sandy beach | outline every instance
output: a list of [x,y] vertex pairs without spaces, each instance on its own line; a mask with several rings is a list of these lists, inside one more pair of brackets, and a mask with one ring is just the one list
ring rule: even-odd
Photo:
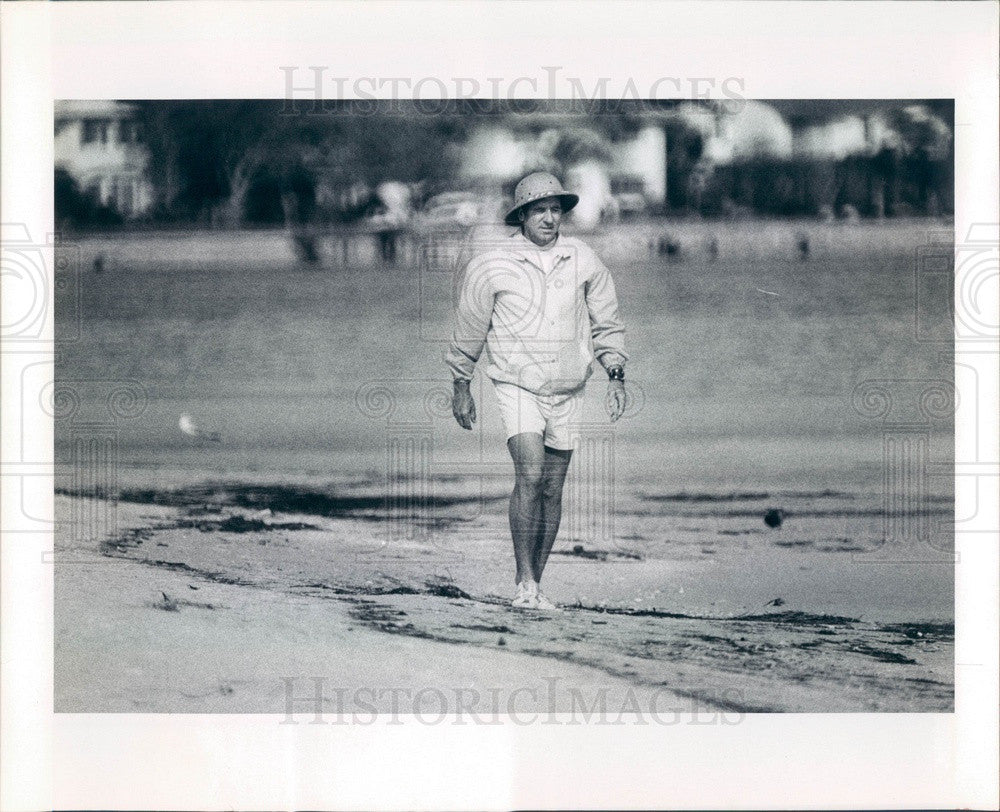
[[[568,711],[606,695],[611,710],[634,703],[713,712],[933,712],[953,708],[954,593],[951,366],[946,344],[914,340],[913,247],[941,238],[939,221],[895,224],[691,223],[669,225],[684,247],[679,260],[649,253],[654,226],[619,228],[594,240],[615,276],[628,331],[630,408],[610,431],[596,378],[586,390],[581,444],[570,471],[562,529],[545,575],[545,590],[567,610],[554,616],[512,612],[513,561],[506,513],[513,474],[492,392],[476,377],[477,431],[462,432],[450,414],[445,365],[454,269],[405,262],[388,269],[362,251],[346,265],[330,254],[316,267],[296,261],[283,234],[159,234],[81,239],[73,248],[80,283],[56,310],[61,336],[53,398],[57,483],[55,697],[57,711],[285,712],[287,695],[308,696],[320,679],[334,711],[339,689],[359,708],[391,712],[397,689],[416,697],[399,706],[459,709],[476,696],[536,711]],[[909,509],[888,489],[887,453],[909,442],[919,469]],[[804,262],[793,247],[799,229],[807,229],[814,251]],[[181,417],[205,429],[207,440],[178,429]],[[785,512],[778,529],[762,521],[770,508]],[[700,250],[710,236],[719,244],[716,259]]]
[[[604,705],[610,715],[631,708],[708,712],[773,712],[948,711],[953,703],[952,563],[940,556],[908,561],[874,543],[879,518],[843,509],[844,496],[806,496],[781,528],[770,530],[753,510],[762,496],[662,501],[634,498],[618,520],[632,531],[606,547],[558,542],[547,571],[547,590],[566,610],[555,615],[513,610],[507,605],[511,576],[504,497],[441,497],[433,530],[417,539],[386,539],[382,501],[368,486],[341,487],[337,493],[230,483],[156,493],[127,494],[117,507],[117,532],[103,539],[63,542],[56,563],[56,706],[58,711],[259,713],[312,712],[308,701],[288,706],[288,695],[312,697],[319,677],[328,691],[326,713],[403,712],[472,709],[485,714],[499,701],[500,712],[575,712]],[[326,505],[324,515],[274,510],[294,493],[304,502]],[[58,496],[59,514],[88,508],[84,499]],[[474,502],[485,509],[473,519],[462,517]]]

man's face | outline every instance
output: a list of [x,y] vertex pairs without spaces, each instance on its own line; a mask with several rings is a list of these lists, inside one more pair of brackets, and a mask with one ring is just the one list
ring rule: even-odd
[[522,209],[522,225],[525,236],[535,244],[543,247],[551,243],[557,238],[562,214],[562,204],[558,197],[549,197],[530,203]]

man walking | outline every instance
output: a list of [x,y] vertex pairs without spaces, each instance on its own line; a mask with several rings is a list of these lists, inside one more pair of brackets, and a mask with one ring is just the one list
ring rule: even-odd
[[510,503],[509,518],[515,557],[515,607],[552,610],[557,608],[538,588],[560,524],[562,491],[572,452],[571,426],[577,416],[595,357],[608,373],[609,385],[605,403],[612,423],[625,409],[624,364],[627,358],[614,283],[608,270],[593,251],[580,240],[560,235],[561,216],[576,205],[579,196],[565,191],[555,176],[540,171],[523,178],[515,189],[514,204],[503,222],[518,230],[474,256],[465,267],[453,336],[446,359],[454,380],[453,413],[460,426],[470,430],[477,417],[469,382],[485,344],[488,362],[485,371],[494,386],[515,470],[515,484]]

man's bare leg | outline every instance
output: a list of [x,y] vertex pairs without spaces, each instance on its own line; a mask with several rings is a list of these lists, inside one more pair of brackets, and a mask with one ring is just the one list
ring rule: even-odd
[[542,515],[542,486],[545,455],[542,435],[534,433],[520,433],[508,439],[508,447],[515,466],[515,484],[510,501],[509,518],[513,542],[516,568],[515,583],[535,581],[533,562],[534,551],[541,533]]
[[532,559],[534,580],[539,584],[560,525],[562,508],[561,500],[572,451],[551,448],[546,446],[544,452],[542,483],[541,532],[536,541]]

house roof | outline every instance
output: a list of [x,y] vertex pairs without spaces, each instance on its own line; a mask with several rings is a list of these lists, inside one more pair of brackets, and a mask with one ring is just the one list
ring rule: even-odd
[[915,99],[855,99],[762,99],[758,100],[771,106],[788,119],[796,119],[808,123],[815,123],[852,115],[865,115],[905,107],[916,104],[929,104],[940,114],[946,112],[947,105],[944,101]]
[[54,116],[56,122],[88,118],[103,118],[122,119],[131,118],[135,109],[134,105],[112,100],[57,100],[54,105]]

